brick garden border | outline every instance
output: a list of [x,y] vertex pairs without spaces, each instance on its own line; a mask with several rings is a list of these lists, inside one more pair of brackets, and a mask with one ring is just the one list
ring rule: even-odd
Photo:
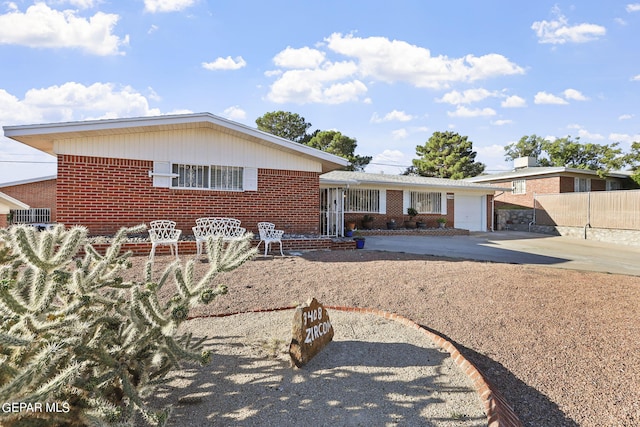
[[[325,309],[364,314],[372,314],[386,319],[395,321],[405,326],[418,330],[427,336],[439,347],[448,352],[453,361],[472,382],[484,407],[487,418],[487,427],[523,427],[521,422],[513,409],[502,395],[483,375],[476,367],[462,355],[455,345],[437,333],[428,330],[411,320],[403,316],[381,310],[368,308],[325,305]],[[241,312],[195,316],[190,316],[187,320],[203,318],[213,318],[226,317],[239,314],[272,312],[288,310],[293,310],[297,307],[292,306],[270,309],[257,309]]]

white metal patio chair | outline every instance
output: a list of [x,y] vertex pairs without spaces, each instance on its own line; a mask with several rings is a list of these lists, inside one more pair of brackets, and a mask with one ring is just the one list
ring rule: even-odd
[[275,229],[275,224],[267,222],[259,222],[258,225],[260,239],[261,239],[257,246],[258,248],[263,241],[265,244],[265,252],[264,256],[267,256],[271,243],[280,243],[280,248],[281,256],[284,256],[282,249],[282,238],[284,231]]
[[176,222],[169,220],[156,220],[150,222],[149,234],[152,245],[150,254],[150,258],[153,259],[155,254],[156,247],[159,245],[169,245],[172,255],[175,253],[176,258],[178,258],[178,240],[181,234],[181,230],[175,228]]

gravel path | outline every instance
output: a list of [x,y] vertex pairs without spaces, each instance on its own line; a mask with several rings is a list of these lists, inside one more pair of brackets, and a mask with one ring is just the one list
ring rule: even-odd
[[375,315],[329,311],[335,333],[333,341],[302,369],[292,369],[288,352],[294,310],[265,313],[249,313],[220,318],[206,318],[194,319],[184,324],[184,330],[214,337],[206,343],[214,356],[211,364],[178,372],[170,384],[161,388],[152,404],[162,406],[173,403],[174,410],[168,426],[283,426],[306,425],[359,426],[391,426],[478,427],[486,425],[486,416],[478,395],[470,381],[455,364],[448,354],[440,349],[423,333]]
[[[362,251],[317,251],[298,257],[257,258],[235,271],[218,276],[217,281],[229,285],[229,293],[195,314],[225,313],[295,305],[315,296],[322,304],[374,308],[400,314],[445,336],[497,386],[526,426],[640,426],[640,277],[553,269],[542,267],[452,260],[418,255]],[[157,257],[156,267],[168,261],[170,257]],[[138,256],[133,262],[142,266],[146,258]],[[202,262],[197,268],[207,268]],[[132,273],[142,270],[134,267]]]

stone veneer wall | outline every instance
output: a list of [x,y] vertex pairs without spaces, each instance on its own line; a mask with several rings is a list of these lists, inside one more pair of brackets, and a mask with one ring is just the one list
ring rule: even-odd
[[554,235],[564,236],[586,240],[593,240],[611,243],[622,244],[632,246],[640,246],[640,230],[625,230],[600,228],[580,227],[550,226],[532,225],[531,232]]
[[496,231],[505,230],[529,231],[529,225],[533,220],[534,215],[532,209],[498,209],[496,212],[497,219],[496,224]]

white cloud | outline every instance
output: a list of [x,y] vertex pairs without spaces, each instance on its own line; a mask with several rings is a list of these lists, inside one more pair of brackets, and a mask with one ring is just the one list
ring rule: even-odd
[[46,3],[53,4],[69,4],[80,9],[86,9],[94,7],[99,0],[57,0],[55,1],[49,1]]
[[[472,55],[451,59],[445,56],[432,57],[429,50],[406,42],[379,37],[362,38],[335,33],[324,40],[325,51],[309,47],[295,48],[287,47],[273,58],[275,65],[282,69],[266,72],[265,76],[278,78],[270,87],[267,99],[279,103],[292,102],[301,104],[313,102],[324,103],[334,103],[356,101],[371,103],[371,99],[363,96],[367,91],[367,86],[361,81],[367,79],[373,83],[380,81],[390,83],[405,82],[416,87],[437,89],[444,88],[455,82],[471,82],[481,79],[516,74],[524,74],[524,69],[511,62],[502,55],[490,54],[478,57]],[[347,57],[345,61],[333,61],[326,59],[329,52]]]
[[501,120],[496,120],[491,122],[491,124],[498,126],[501,126],[513,123],[513,120],[503,119]]
[[619,133],[610,133],[608,137],[609,141],[620,142],[630,144],[633,142],[640,142],[640,134],[636,134],[632,135]]
[[476,109],[469,109],[463,106],[458,106],[455,112],[447,112],[449,117],[461,117],[465,118],[494,116],[496,114],[495,110],[490,108]]
[[152,13],[165,12],[175,12],[183,10],[191,6],[195,3],[195,0],[144,0],[145,11]]
[[246,119],[246,112],[240,108],[236,105],[237,106],[232,106],[225,109],[222,115],[222,116],[231,120],[242,120]]
[[635,116],[632,114],[624,114],[620,116],[619,115],[618,120],[628,120],[633,118]]
[[351,78],[357,71],[356,65],[352,62],[326,62],[319,68],[313,69],[291,70],[286,71],[271,86],[267,97],[271,102],[282,103],[292,102],[300,104],[309,103],[318,103],[335,104],[357,100],[368,91],[365,84],[356,79],[344,82],[339,81]]
[[627,4],[625,10],[629,13],[636,12],[640,11],[640,3],[634,3],[632,4]]
[[526,100],[523,98],[516,95],[511,95],[513,96],[509,96],[500,104],[504,108],[517,108],[526,107]]
[[384,122],[395,121],[406,122],[415,118],[408,114],[403,111],[393,110],[385,115],[384,117],[379,117],[377,113],[374,113],[370,121],[373,123],[380,123]]
[[318,50],[307,47],[296,49],[288,47],[286,49],[278,53],[273,59],[276,66],[286,68],[317,68],[325,59],[326,54]]
[[550,21],[537,21],[532,24],[531,28],[535,31],[540,43],[563,44],[568,42],[575,43],[581,43],[596,40],[606,34],[606,28],[600,25],[585,23],[574,25],[569,25],[567,18],[561,12],[557,5],[551,10],[557,19]]
[[211,62],[203,62],[202,67],[208,70],[213,70],[211,71],[220,70],[237,70],[246,66],[246,61],[240,56],[238,56],[234,59],[229,56],[225,58],[219,57]]
[[99,12],[89,18],[78,17],[76,12],[71,10],[60,11],[54,10],[44,3],[37,3],[29,7],[24,14],[16,9],[0,16],[0,44],[22,45],[34,48],[78,48],[89,53],[101,56],[122,54],[119,47],[129,45],[129,35],[122,38],[111,33],[119,19],[119,15]]
[[630,79],[633,81],[640,81],[640,74],[634,76]]
[[555,95],[545,92],[541,91],[536,94],[534,98],[534,104],[546,104],[565,105],[569,103],[564,99]]
[[567,126],[568,129],[577,130],[577,136],[584,140],[601,140],[606,138],[600,134],[595,133],[591,133],[585,129],[580,125],[576,124],[572,124]]
[[89,86],[73,82],[68,82],[61,85],[38,89],[30,89],[21,100],[5,91],[0,91],[0,116],[6,124],[14,124],[112,118],[156,115],[161,114],[159,110],[150,108],[146,97],[129,86],[120,86],[110,83],[95,83]]
[[462,93],[455,90],[448,93],[444,94],[442,98],[436,100],[437,102],[441,102],[448,103],[454,105],[465,104],[469,104],[483,100],[489,97],[495,97],[500,95],[496,92],[492,92],[482,88],[477,89],[471,89],[463,91]]
[[325,39],[329,49],[335,52],[358,60],[358,72],[363,76],[389,83],[402,81],[417,87],[439,89],[448,87],[452,82],[471,81],[485,78],[524,73],[524,69],[513,63],[503,56],[496,54],[490,54],[479,57],[468,55],[462,58],[456,58],[452,59],[442,55],[434,57],[428,49],[397,40],[392,40],[382,37],[359,38],[352,35],[343,36],[339,33],[335,33]]
[[397,129],[392,131],[392,135],[393,139],[402,139],[406,138],[409,134],[409,133],[406,129],[402,128],[401,129]]
[[589,99],[583,95],[580,91],[573,89],[566,89],[563,93],[566,99],[569,99],[579,101],[585,101]]

